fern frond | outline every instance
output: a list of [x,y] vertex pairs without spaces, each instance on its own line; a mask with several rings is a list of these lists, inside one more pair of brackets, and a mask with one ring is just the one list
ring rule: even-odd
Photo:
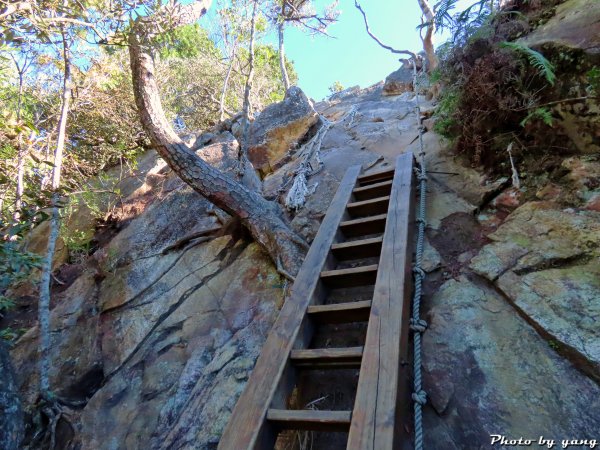
[[451,26],[453,20],[451,12],[456,6],[458,0],[440,0],[434,7],[434,17],[433,21],[437,29],[442,29]]
[[501,42],[500,46],[514,51],[520,53],[528,58],[530,64],[537,70],[540,75],[545,77],[549,84],[553,86],[556,80],[556,75],[554,71],[554,67],[551,62],[547,59],[539,52],[528,47],[528,46],[514,42]]

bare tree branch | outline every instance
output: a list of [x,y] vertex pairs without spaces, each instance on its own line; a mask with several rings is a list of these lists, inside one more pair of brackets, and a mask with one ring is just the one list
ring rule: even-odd
[[384,43],[376,36],[371,32],[366,14],[365,12],[357,0],[355,0],[355,6],[361,13],[363,17],[365,25],[366,30],[370,37],[374,40],[383,48],[395,54],[405,54],[411,56],[415,60],[417,60],[417,56],[415,53],[408,50],[399,50],[392,47]]

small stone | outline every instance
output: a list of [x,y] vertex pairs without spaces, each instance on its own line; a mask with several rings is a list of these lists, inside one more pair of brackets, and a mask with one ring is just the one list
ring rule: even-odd
[[600,194],[595,194],[587,203],[586,202],[585,209],[593,211],[600,212]]
[[521,191],[515,188],[510,188],[503,192],[499,195],[493,200],[492,205],[497,208],[508,210],[513,210],[517,208],[520,204],[520,200],[522,195]]
[[542,188],[536,192],[536,197],[541,200],[555,200],[559,198],[563,193],[563,191],[561,187],[553,183],[549,183]]

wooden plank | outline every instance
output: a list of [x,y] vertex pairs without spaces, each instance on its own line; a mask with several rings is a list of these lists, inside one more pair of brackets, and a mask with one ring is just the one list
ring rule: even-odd
[[340,227],[341,232],[347,237],[352,237],[361,236],[378,233],[382,233],[384,230],[387,217],[387,213],[375,216],[345,221],[341,222]]
[[358,183],[363,186],[370,184],[378,183],[386,180],[390,180],[394,178],[395,168],[387,169],[381,171],[375,172],[369,174],[361,175],[358,179]]
[[366,450],[393,450],[401,447],[399,436],[401,432],[400,424],[407,422],[402,405],[407,400],[406,391],[408,368],[401,364],[407,357],[410,307],[412,288],[412,233],[414,229],[414,202],[413,169],[414,159],[411,152],[398,157],[394,177],[387,223],[385,229],[382,249],[368,327],[347,448]]
[[[283,399],[288,394],[287,390],[291,388],[291,380],[288,361],[291,349],[294,345],[307,309],[320,285],[320,273],[326,269],[326,263],[330,257],[330,249],[339,234],[338,229],[339,224],[346,214],[346,206],[349,201],[360,170],[360,166],[352,166],[346,173],[342,180],[297,276],[290,295],[284,304],[268,336],[244,391],[238,400],[231,417],[222,435],[218,448],[224,450],[263,449],[272,448],[276,438],[276,431],[269,426],[266,420],[267,412],[274,398]],[[283,373],[289,374],[282,380]]]
[[269,409],[267,415],[267,419],[281,429],[307,430],[314,431],[336,431],[343,432],[349,429],[351,417],[351,411],[334,411],[312,410],[291,410]]
[[353,287],[371,285],[375,283],[377,275],[377,264],[352,268],[324,271],[321,274],[321,279],[329,288]]
[[293,350],[291,353],[291,361],[296,367],[310,369],[330,369],[353,368],[360,367],[363,351],[363,347],[350,347],[348,348],[327,348],[313,349]]
[[321,305],[313,305],[308,307],[308,313],[312,319],[319,323],[335,324],[344,323],[361,322],[368,321],[371,305],[371,301],[359,301],[355,302],[333,304]]
[[371,216],[386,213],[388,208],[390,198],[389,196],[385,196],[372,199],[350,203],[347,207],[349,214],[353,217],[358,217]]
[[392,179],[356,188],[353,191],[354,198],[357,200],[363,200],[389,195],[391,191]]
[[381,236],[376,238],[372,238],[355,241],[346,242],[334,244],[332,247],[332,251],[336,259],[340,261],[373,257],[377,257],[380,255],[383,238]]

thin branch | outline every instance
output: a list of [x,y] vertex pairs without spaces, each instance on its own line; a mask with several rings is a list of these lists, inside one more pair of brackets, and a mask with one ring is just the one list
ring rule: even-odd
[[355,6],[361,13],[363,17],[365,25],[366,30],[370,37],[374,40],[383,48],[395,54],[405,54],[411,56],[415,60],[417,60],[417,55],[413,52],[406,50],[399,50],[392,47],[383,43],[380,39],[371,32],[366,14],[358,2],[358,0],[355,0]]

